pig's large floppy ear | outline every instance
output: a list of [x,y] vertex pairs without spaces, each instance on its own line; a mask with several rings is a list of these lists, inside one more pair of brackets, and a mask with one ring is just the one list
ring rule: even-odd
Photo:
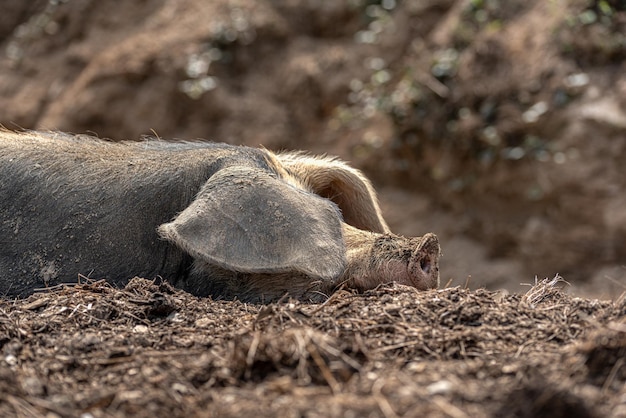
[[334,204],[323,198],[296,188],[259,169],[240,167],[229,167],[218,172],[207,181],[192,203],[171,222],[160,226],[159,231],[163,237],[175,243],[195,257],[229,270],[251,273],[262,273],[301,272],[314,277],[329,279],[339,276],[345,267],[345,249],[342,233],[340,213]]
[[390,232],[379,207],[375,191],[369,181],[362,173],[336,158],[321,156],[314,157],[301,153],[284,153],[277,156],[280,162],[298,179],[315,193],[334,202],[341,210],[344,222],[359,229],[380,233],[386,233]]

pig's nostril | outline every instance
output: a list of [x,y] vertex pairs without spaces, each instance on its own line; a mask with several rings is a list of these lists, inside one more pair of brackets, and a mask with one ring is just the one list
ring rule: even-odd
[[422,259],[420,262],[420,266],[422,270],[423,271],[427,274],[430,273],[431,268],[431,264],[429,260],[427,259]]

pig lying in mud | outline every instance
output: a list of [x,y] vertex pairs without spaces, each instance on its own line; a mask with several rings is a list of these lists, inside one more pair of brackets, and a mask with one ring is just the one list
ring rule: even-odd
[[114,143],[90,137],[48,132],[0,132],[0,297],[24,297],[35,290],[63,283],[75,283],[82,277],[105,279],[114,285],[123,286],[131,277],[161,278],[196,295],[265,303],[288,295],[305,300],[320,301],[341,285],[364,290],[392,280],[421,290],[438,287],[440,246],[434,233],[411,239],[391,234],[382,216],[372,186],[361,173],[336,159],[296,153],[273,153],[267,150],[205,142],[167,142],[159,140]]

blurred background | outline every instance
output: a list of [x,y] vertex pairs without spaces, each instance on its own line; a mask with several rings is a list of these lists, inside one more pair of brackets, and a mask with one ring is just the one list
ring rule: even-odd
[[395,232],[407,235],[437,232],[443,245],[442,284],[525,291],[525,283],[559,274],[571,284],[570,292],[614,299],[626,289],[626,1],[548,0],[137,0],[130,2],[103,0],[3,0],[0,18],[0,124],[9,129],[47,129],[92,134],[116,140],[137,139],[144,135],[185,139],[201,138],[273,149],[299,149],[338,155],[365,171],[378,188],[384,213]]

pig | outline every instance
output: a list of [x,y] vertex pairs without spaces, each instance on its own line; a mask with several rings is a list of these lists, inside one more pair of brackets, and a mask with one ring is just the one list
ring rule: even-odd
[[202,141],[164,141],[159,139],[113,142],[89,136],[50,132],[17,132],[1,129],[0,140],[0,296],[16,298],[62,283],[75,283],[84,278],[104,279],[116,286],[123,286],[134,276],[165,279],[174,286],[198,296],[266,303],[287,296],[302,300],[322,301],[341,286],[365,291],[391,280],[423,290],[438,287],[440,246],[437,237],[430,232],[416,239],[393,235],[382,216],[373,187],[363,174],[339,159],[296,152],[273,153],[265,149]]

